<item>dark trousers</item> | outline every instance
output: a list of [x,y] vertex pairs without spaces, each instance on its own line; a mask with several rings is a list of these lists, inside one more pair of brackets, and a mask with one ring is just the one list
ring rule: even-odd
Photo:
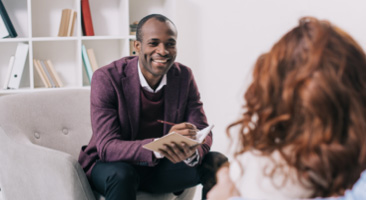
[[107,163],[101,162],[97,162],[92,171],[91,176],[91,184],[94,189],[105,196],[106,200],[122,200],[120,199],[132,200],[136,199],[136,194],[137,190],[145,191],[151,193],[168,193],[173,192],[178,193],[187,188],[192,187],[200,183],[203,185],[202,197],[204,198],[209,190],[215,185],[216,181],[215,175],[217,170],[223,163],[227,162],[227,158],[219,152],[209,152],[203,159],[201,164],[195,167],[189,167],[183,162],[175,164],[171,163],[168,159],[164,159],[160,160],[159,164],[153,167],[132,165],[124,162],[111,162]]

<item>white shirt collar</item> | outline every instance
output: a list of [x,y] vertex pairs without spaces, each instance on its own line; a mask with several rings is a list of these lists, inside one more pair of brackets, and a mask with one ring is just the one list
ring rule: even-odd
[[140,81],[140,85],[146,90],[150,92],[155,93],[161,90],[167,83],[167,76],[165,73],[161,80],[159,85],[156,89],[155,91],[150,87],[142,73],[140,68],[139,61],[137,66],[138,68],[138,72]]

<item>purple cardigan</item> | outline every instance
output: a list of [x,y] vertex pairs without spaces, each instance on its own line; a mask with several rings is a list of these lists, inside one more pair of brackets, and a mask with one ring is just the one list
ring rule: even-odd
[[[94,72],[91,84],[91,119],[93,134],[91,139],[88,145],[82,147],[79,157],[79,162],[85,171],[88,178],[90,178],[91,171],[97,160],[104,162],[122,161],[138,165],[155,166],[158,162],[150,151],[141,147],[154,139],[134,140],[137,137],[138,131],[140,108],[140,84],[137,67],[138,57],[125,57],[101,68]],[[165,87],[164,120],[177,123],[184,122],[189,122],[196,125],[198,129],[204,128],[208,125],[204,111],[200,99],[200,95],[191,70],[187,67],[175,62],[167,74],[167,84]],[[210,133],[203,144],[198,148],[201,159],[210,149],[212,142],[212,133]],[[164,135],[168,133],[170,127],[164,124]]]

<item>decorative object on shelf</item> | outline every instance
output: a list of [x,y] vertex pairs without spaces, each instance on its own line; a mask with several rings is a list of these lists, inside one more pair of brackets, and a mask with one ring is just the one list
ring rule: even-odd
[[89,81],[90,83],[92,78],[93,72],[90,62],[87,52],[85,45],[82,45],[82,58],[84,65]]
[[89,4],[89,0],[81,0],[81,4],[82,20],[82,28],[84,36],[94,36],[94,32],[92,20],[90,8]]
[[14,28],[12,23],[8,15],[4,5],[2,1],[3,0],[0,0],[0,13],[1,17],[0,22],[0,37],[2,38],[6,38],[10,37],[12,38],[17,37],[17,33]]
[[63,9],[62,12],[61,19],[58,36],[63,37],[68,36],[72,36],[74,31],[74,27],[76,19],[76,15],[77,15],[76,11],[74,11],[70,9]]
[[8,89],[18,89],[20,85],[21,80],[25,65],[28,54],[29,45],[25,43],[18,43],[14,58],[14,62],[10,76],[8,85]]
[[87,53],[91,66],[93,72],[94,72],[99,68],[97,62],[94,51],[92,48],[88,48],[90,49],[87,49]]
[[137,53],[134,47],[134,41],[136,40],[131,40],[129,41],[130,45],[130,56],[136,56],[137,54]]
[[139,22],[137,21],[136,21],[131,24],[130,25],[130,35],[135,35],[136,34],[137,26]]

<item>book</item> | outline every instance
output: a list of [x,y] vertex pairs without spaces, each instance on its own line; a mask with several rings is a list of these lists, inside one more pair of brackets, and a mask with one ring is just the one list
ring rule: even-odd
[[82,28],[84,36],[94,36],[94,31],[93,26],[91,13],[90,9],[89,0],[81,0],[81,6],[82,24]]
[[71,15],[72,12],[74,12],[70,9],[63,9],[62,12],[61,16],[61,20],[59,30],[58,36],[63,37],[68,36],[68,31],[69,23]]
[[43,71],[43,70],[39,64],[37,59],[35,59],[33,60],[34,66],[34,67],[36,70],[38,74],[42,81],[42,82],[47,89],[49,86],[46,80],[46,79],[45,75],[46,76]]
[[54,87],[60,87],[56,80],[55,76],[54,75],[49,66],[45,60],[41,61],[42,65],[43,63],[50,76],[50,78],[52,81],[54,85]]
[[165,144],[170,144],[173,142],[179,144],[183,142],[187,144],[189,146],[193,146],[201,144],[210,132],[214,126],[215,125],[209,125],[209,126],[197,132],[197,139],[195,140],[192,139],[182,135],[178,133],[173,132],[143,146],[143,148],[147,149],[152,151],[159,152],[159,149],[163,149]]
[[25,43],[18,43],[14,58],[14,62],[8,85],[8,88],[13,89],[18,89],[20,85],[20,83],[24,69],[26,61],[28,54],[29,45]]
[[8,89],[8,85],[10,78],[14,63],[15,57],[13,56],[11,56],[9,61],[8,68],[5,81],[3,89]]
[[60,78],[57,72],[53,66],[52,62],[49,60],[47,60],[45,61],[46,67],[47,65],[50,70],[53,76],[56,83],[56,86],[61,87],[63,87],[63,83]]
[[41,66],[43,69],[50,84],[52,88],[56,87],[56,85],[51,75],[51,74],[47,68],[47,67],[44,62],[43,60],[39,60],[39,62],[41,65]]
[[2,0],[0,0],[0,16],[1,14],[0,23],[0,37],[2,38],[6,38],[10,37],[12,38],[17,37],[17,33],[10,19],[3,3]]
[[91,67],[90,61],[87,53],[85,45],[82,45],[82,58],[84,65],[89,81],[90,83],[92,78],[93,72],[93,71]]
[[36,60],[38,66],[42,73],[42,75],[45,80],[47,86],[45,87],[49,88],[53,87],[52,86],[49,79],[48,78],[46,73],[43,67],[42,66],[41,62],[39,61],[41,60]]
[[87,49],[87,52],[89,59],[93,72],[94,72],[99,68],[97,62],[94,51],[92,48],[88,48],[90,49]]
[[76,11],[72,11],[69,18],[67,33],[67,36],[72,36],[74,31],[74,27],[77,15]]

